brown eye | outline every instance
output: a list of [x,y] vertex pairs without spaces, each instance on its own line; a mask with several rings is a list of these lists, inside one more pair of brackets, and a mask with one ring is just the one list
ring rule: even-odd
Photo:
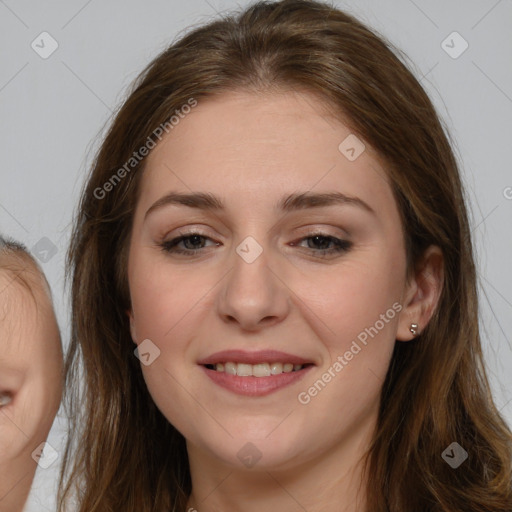
[[0,408],[10,404],[12,401],[12,396],[10,393],[4,392],[0,392]]
[[[300,241],[308,241],[308,245],[307,249],[319,257],[347,252],[353,247],[353,243],[349,241],[340,239],[333,236],[321,233],[313,233],[301,239]],[[332,246],[326,249],[325,245]],[[312,248],[309,242],[312,242],[313,246]],[[290,245],[296,245],[294,243]]]
[[[160,245],[165,252],[170,253],[189,255],[200,252],[206,247],[202,247],[204,241],[212,239],[199,232],[192,231],[194,232],[185,233],[178,237],[162,243]],[[180,248],[179,244],[184,244],[185,249]],[[185,246],[189,244],[189,248]],[[219,245],[217,242],[215,245]]]

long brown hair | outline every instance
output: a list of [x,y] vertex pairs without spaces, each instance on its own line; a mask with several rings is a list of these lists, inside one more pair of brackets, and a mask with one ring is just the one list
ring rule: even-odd
[[[367,459],[369,512],[475,511],[512,511],[512,434],[494,405],[484,367],[479,332],[475,267],[463,186],[449,139],[427,95],[392,46],[354,18],[324,3],[306,0],[285,0],[278,2],[258,2],[238,14],[215,20],[186,34],[157,57],[141,73],[115,117],[94,162],[82,194],[68,254],[67,269],[72,289],[72,334],[66,364],[71,433],[62,469],[59,508],[63,512],[67,498],[76,490],[80,512],[108,511],[139,512],[170,510],[184,512],[191,487],[185,440],[157,409],[148,392],[133,347],[126,312],[130,307],[126,262],[132,220],[145,159],[123,167],[142,146],[158,142],[154,132],[185,104],[238,88],[256,92],[288,88],[312,93],[321,99],[384,159],[402,219],[406,240],[408,269],[411,273],[427,245],[437,244],[444,254],[444,278],[442,294],[432,319],[413,343],[397,343],[383,388],[379,419]],[[449,466],[440,454],[455,441],[468,452],[468,458],[458,470]]]

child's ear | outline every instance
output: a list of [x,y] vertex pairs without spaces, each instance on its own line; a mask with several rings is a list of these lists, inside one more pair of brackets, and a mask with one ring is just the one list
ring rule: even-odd
[[135,324],[134,320],[133,313],[131,310],[127,310],[126,313],[128,315],[130,324],[130,331],[132,339],[132,340],[136,345],[137,343],[137,338],[135,328]]
[[415,273],[409,281],[406,286],[403,302],[403,309],[401,312],[396,339],[400,341],[408,341],[413,339],[424,330],[431,318],[440,298],[443,286],[444,270],[444,263],[442,251],[438,246],[432,245],[425,251],[422,260]]

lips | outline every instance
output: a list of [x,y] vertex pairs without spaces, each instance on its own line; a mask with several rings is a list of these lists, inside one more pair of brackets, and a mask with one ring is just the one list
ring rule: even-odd
[[250,352],[239,350],[228,350],[215,353],[198,361],[206,375],[216,384],[234,393],[254,397],[267,395],[292,384],[303,378],[305,374],[315,366],[313,362],[304,358],[295,355],[273,350]]

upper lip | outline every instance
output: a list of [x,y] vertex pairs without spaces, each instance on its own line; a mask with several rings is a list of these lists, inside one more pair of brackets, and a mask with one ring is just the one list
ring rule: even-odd
[[232,362],[249,364],[268,363],[288,363],[304,365],[305,364],[312,364],[312,361],[303,358],[298,356],[275,350],[265,350],[250,352],[243,350],[224,350],[211,355],[198,361],[198,365],[205,365]]

